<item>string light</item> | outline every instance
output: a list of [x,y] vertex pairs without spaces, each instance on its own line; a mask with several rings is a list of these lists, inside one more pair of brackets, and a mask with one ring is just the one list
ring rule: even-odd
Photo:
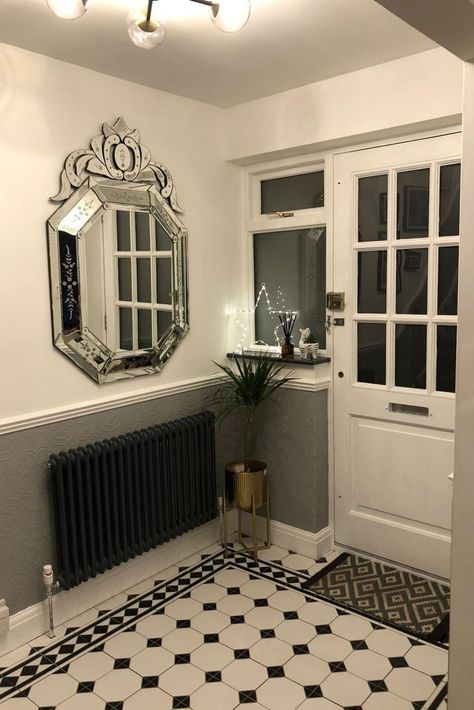
[[[248,309],[235,309],[228,311],[228,316],[233,316],[236,324],[241,330],[241,336],[236,348],[236,352],[241,353],[248,334],[248,328],[247,323],[243,321],[240,314],[244,314],[247,316],[255,314],[263,295],[265,296],[267,313],[272,317],[286,314],[286,322],[290,322],[291,316],[297,316],[299,311],[291,311],[287,309],[282,289],[278,285],[275,303],[275,308],[271,305],[270,297],[267,289],[265,283],[262,283],[253,307]],[[282,323],[277,323],[274,329],[275,342],[278,347],[280,343],[278,332],[282,327]],[[261,341],[255,341],[255,344],[269,345]]]

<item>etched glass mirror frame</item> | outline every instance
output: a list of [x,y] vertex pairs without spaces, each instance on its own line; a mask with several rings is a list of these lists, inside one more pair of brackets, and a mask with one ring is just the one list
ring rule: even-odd
[[[182,212],[178,205],[171,175],[165,166],[152,160],[149,149],[141,144],[138,131],[129,129],[122,117],[112,125],[104,123],[101,134],[92,139],[90,149],[77,150],[68,155],[61,176],[61,189],[50,201],[63,203],[47,221],[49,253],[53,338],[55,346],[98,383],[158,373],[189,330],[187,274],[187,231],[177,215]],[[148,231],[148,250],[138,243],[139,221]],[[120,244],[119,225],[124,219],[128,227],[128,247]],[[140,277],[145,267],[145,296],[140,295]],[[122,294],[124,288],[128,293],[125,301]],[[122,335],[126,325],[128,336]],[[165,267],[169,263],[171,274]]]

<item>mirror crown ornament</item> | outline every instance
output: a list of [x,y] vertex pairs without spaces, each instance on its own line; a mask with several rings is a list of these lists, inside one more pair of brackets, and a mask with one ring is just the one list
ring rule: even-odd
[[182,213],[177,201],[176,192],[170,172],[163,164],[152,161],[150,149],[141,143],[138,129],[130,129],[122,116],[111,125],[105,121],[102,127],[102,135],[93,136],[89,149],[81,149],[70,152],[60,176],[60,191],[49,199],[54,202],[63,202],[92,175],[118,181],[157,184],[161,195],[175,212]]

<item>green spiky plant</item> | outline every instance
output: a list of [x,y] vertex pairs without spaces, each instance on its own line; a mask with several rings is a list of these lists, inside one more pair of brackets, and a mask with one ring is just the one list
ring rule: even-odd
[[266,400],[272,400],[277,390],[290,381],[296,379],[288,375],[280,376],[285,366],[262,355],[255,359],[247,359],[243,357],[234,357],[236,367],[235,371],[232,367],[213,362],[224,372],[221,383],[206,399],[206,405],[216,410],[217,421],[221,421],[236,410],[245,410],[245,422],[243,434],[243,459],[246,471],[248,470],[249,452],[251,432],[256,411]]

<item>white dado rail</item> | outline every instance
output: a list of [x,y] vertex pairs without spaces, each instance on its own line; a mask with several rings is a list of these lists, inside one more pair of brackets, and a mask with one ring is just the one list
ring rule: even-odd
[[[155,399],[184,393],[212,386],[220,379],[221,375],[217,374],[194,378],[167,385],[147,389],[143,391],[118,395],[105,399],[73,404],[48,410],[44,410],[7,418],[0,420],[0,435],[11,433],[83,416],[149,401]],[[332,380],[328,377],[323,377],[319,379],[297,379],[285,385],[285,388],[313,392],[329,389]]]

